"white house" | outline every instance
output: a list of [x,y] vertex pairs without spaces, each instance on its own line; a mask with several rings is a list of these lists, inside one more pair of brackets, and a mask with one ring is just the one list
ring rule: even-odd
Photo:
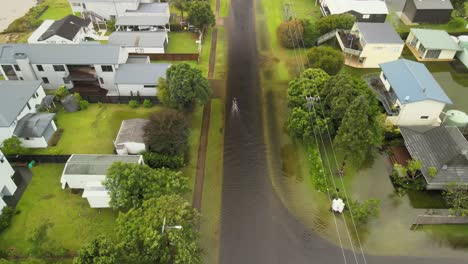
[[29,148],[46,148],[49,141],[57,129],[53,119],[56,114],[48,113],[37,113],[37,106],[39,106],[46,95],[41,85],[40,81],[0,81],[0,143],[13,136],[17,136],[21,140],[24,147]]
[[69,0],[70,5],[73,13],[78,13],[93,12],[107,20],[116,18],[119,16],[124,15],[126,10],[136,10],[140,4],[141,0]]
[[350,31],[339,30],[336,34],[339,44],[344,53],[346,59],[345,63],[351,66],[366,68],[378,68],[379,64],[396,60],[400,57],[404,47],[404,43],[398,34],[389,23],[369,23],[359,22],[354,24]]
[[4,196],[12,196],[15,192],[17,188],[17,187],[12,178],[14,174],[14,171],[8,161],[0,150],[0,213],[1,215],[2,209],[6,206],[7,206],[3,199]]
[[148,124],[149,120],[143,119],[131,119],[122,121],[122,123],[117,136],[114,142],[114,144],[117,154],[121,155],[134,154],[138,154],[146,150],[146,146],[144,140],[144,127]]
[[358,22],[385,22],[386,17],[389,12],[386,4],[384,0],[319,0],[322,13],[324,16],[331,15],[342,14],[346,13],[351,14],[355,16]]
[[406,40],[407,45],[417,59],[421,61],[449,61],[453,60],[457,52],[463,50],[457,43],[447,32],[442,30],[424,29],[412,28]]
[[81,18],[71,15],[70,15],[60,20],[45,20],[32,34],[28,39],[28,43],[35,44],[77,44],[89,39],[97,39],[97,35],[93,28],[91,20]]
[[137,53],[156,54],[160,54],[165,53],[165,49],[168,43],[168,37],[167,32],[163,31],[153,32],[138,31],[128,32],[118,31],[112,33],[109,37],[108,43],[122,46],[126,49],[128,53]]
[[436,126],[441,124],[440,116],[446,104],[452,104],[452,102],[425,66],[424,64],[404,59],[386,63],[380,65],[382,70],[380,79],[383,84],[385,91],[381,92],[379,98],[382,102],[388,114],[387,119],[395,125],[402,126]]
[[87,199],[92,208],[108,208],[109,206],[110,197],[108,191],[102,184],[106,177],[107,171],[112,164],[116,162],[140,164],[143,164],[143,157],[140,155],[108,155],[74,154],[68,160],[66,164],[60,180],[62,188],[63,190],[67,187],[71,189],[84,189],[83,197]]
[[120,66],[116,72],[115,83],[121,96],[156,96],[158,92],[157,88],[159,78],[166,78],[166,71],[172,65],[167,63],[153,63],[145,64],[137,63],[139,64],[127,63]]

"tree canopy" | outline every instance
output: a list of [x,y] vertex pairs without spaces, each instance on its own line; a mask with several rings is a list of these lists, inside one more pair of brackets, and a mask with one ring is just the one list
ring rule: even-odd
[[445,193],[444,191],[444,197],[447,202],[450,206],[450,211],[456,215],[461,216],[468,216],[468,188],[465,186],[457,185],[456,183],[452,183],[447,186]]
[[317,47],[312,47],[307,53],[307,58],[306,67],[311,68],[319,68],[323,70],[330,75],[336,75],[340,71],[342,67],[344,62],[344,58],[341,51],[340,51],[328,46],[321,46]]
[[278,26],[277,31],[277,35],[279,42],[283,47],[291,49],[300,47],[303,45],[304,29],[301,20],[297,19],[289,20],[284,21]]
[[[132,209],[125,213],[120,214],[117,220],[117,234],[120,240],[119,247],[124,252],[123,257],[130,263],[164,263],[187,264],[197,264],[202,262],[201,257],[202,250],[199,245],[199,236],[196,228],[199,223],[199,215],[196,210],[192,208],[190,204],[181,197],[174,195],[163,196],[145,201],[141,207]],[[178,225],[183,227],[180,229],[170,229],[166,228],[163,232],[164,217],[166,227]]]
[[363,225],[367,224],[370,219],[370,218],[378,216],[379,212],[380,204],[380,200],[371,199],[363,202],[362,203],[358,201],[350,201],[347,206],[351,208],[352,216],[357,225]]
[[166,73],[166,80],[160,80],[158,88],[160,92],[158,96],[163,104],[183,110],[192,110],[197,103],[204,104],[208,100],[212,93],[212,92],[207,79],[202,74],[201,70],[193,67],[186,63],[179,63],[181,64],[174,65],[169,68]]
[[347,30],[351,29],[353,25],[356,21],[356,19],[353,15],[349,14],[339,14],[335,15],[331,15],[322,17],[318,20],[317,20],[315,24],[317,28],[321,35],[325,34],[336,29],[340,29]]
[[78,256],[73,259],[73,264],[118,264],[118,258],[117,251],[112,241],[101,235],[92,240],[86,245],[80,249]]
[[292,108],[292,110],[288,120],[288,131],[295,137],[304,140],[308,140],[313,139],[313,136],[323,134],[326,130],[328,119],[324,119],[318,115],[316,111],[307,111],[298,107]]
[[170,5],[171,5],[177,9],[181,12],[182,22],[184,19],[184,11],[188,9],[189,7],[189,3],[193,1],[189,0],[171,0],[169,1]]
[[204,1],[192,1],[189,7],[187,21],[199,29],[203,32],[205,31],[207,27],[216,25],[215,24],[215,16],[213,12],[209,3],[210,2]]
[[321,69],[317,69],[309,68],[304,71],[300,76],[292,80],[289,84],[287,92],[288,100],[290,107],[303,107],[306,103],[306,96],[320,96],[320,91],[325,83],[330,77],[326,72]]
[[156,169],[152,169],[146,165],[115,162],[108,170],[104,184],[109,191],[110,199],[110,206],[114,208],[126,208],[124,209],[139,207],[146,200],[151,198],[169,194],[184,194],[188,189],[188,179],[179,172],[172,171],[166,168]]

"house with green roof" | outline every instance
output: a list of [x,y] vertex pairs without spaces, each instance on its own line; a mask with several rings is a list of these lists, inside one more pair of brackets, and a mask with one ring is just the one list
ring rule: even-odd
[[406,40],[406,44],[412,52],[415,57],[420,61],[452,61],[454,58],[457,52],[461,50],[461,49],[457,43],[446,31],[440,30],[426,29],[412,28]]

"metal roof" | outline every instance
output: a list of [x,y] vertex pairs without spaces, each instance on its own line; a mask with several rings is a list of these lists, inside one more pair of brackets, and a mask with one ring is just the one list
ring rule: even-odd
[[51,37],[55,35],[62,37],[69,40],[73,40],[78,32],[84,27],[88,27],[91,23],[91,20],[81,18],[73,15],[69,15],[59,20],[54,21],[48,28],[39,38],[40,41],[46,40]]
[[120,129],[116,138],[115,143],[116,145],[129,142],[142,143],[144,143],[144,127],[148,124],[149,120],[145,119],[128,119],[130,120],[126,120],[122,121]]
[[386,22],[384,23],[368,23],[360,22],[356,24],[359,30],[363,36],[366,42],[371,44],[374,43],[397,44],[404,44],[403,40],[390,24]]
[[338,14],[345,13],[351,11],[355,11],[361,14],[388,14],[388,9],[385,1],[379,0],[324,0],[323,2],[328,8],[332,14]]
[[117,17],[116,22],[116,26],[163,26],[169,23],[169,15],[165,16],[165,15],[152,16],[146,15],[140,15],[134,14],[136,15],[129,15],[121,16]]
[[142,155],[119,155],[79,154],[73,154],[69,159],[66,164],[63,175],[106,175],[108,169],[112,164],[116,162],[129,163],[133,163],[140,164],[142,160]]
[[13,123],[24,108],[35,92],[40,88],[41,82],[39,81],[0,81],[0,127],[9,127]]
[[[457,127],[438,126],[440,127],[400,127],[401,132],[408,150],[413,159],[420,160],[423,165],[422,171],[430,189],[442,189],[447,184],[454,182],[464,184],[468,184],[468,142],[461,133]],[[429,177],[428,170],[429,167],[435,167],[437,170],[437,175],[434,177]]]
[[425,100],[433,100],[449,104],[453,103],[428,70],[424,64],[404,59],[394,61],[381,64],[379,64],[385,76],[398,98],[401,104],[405,104]]
[[119,66],[116,72],[115,81],[116,84],[138,84],[157,85],[159,78],[165,78],[167,69],[172,65],[168,63],[150,63],[148,64],[123,64]]
[[114,44],[123,46],[134,47],[158,47],[163,48],[165,45],[167,34],[166,32],[143,32],[116,32],[112,33],[109,37],[108,44]]
[[53,120],[55,115],[54,113],[28,113],[23,117],[19,120],[13,133],[15,135],[19,137],[26,138],[32,138],[43,137],[44,133]]
[[126,13],[143,13],[162,14],[169,14],[169,5],[170,4],[166,3],[152,2],[154,3],[140,3],[137,9],[138,10],[127,10]]
[[450,0],[411,0],[413,1],[416,8],[419,9],[448,9],[452,10],[453,8],[452,4],[451,4]]
[[453,39],[446,31],[442,30],[425,29],[415,28],[411,28],[410,30],[424,47],[427,49],[455,50],[462,50]]
[[11,63],[16,64],[16,57],[20,58],[25,56],[29,59],[31,64],[118,64],[120,51],[120,46],[116,45],[84,44],[67,45],[59,44],[2,44],[0,47],[0,63]]

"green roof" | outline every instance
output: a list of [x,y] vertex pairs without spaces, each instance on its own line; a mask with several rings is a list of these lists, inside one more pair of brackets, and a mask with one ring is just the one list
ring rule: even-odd
[[422,29],[412,28],[411,31],[422,44],[426,49],[449,50],[462,50],[457,44],[447,32],[442,30]]

